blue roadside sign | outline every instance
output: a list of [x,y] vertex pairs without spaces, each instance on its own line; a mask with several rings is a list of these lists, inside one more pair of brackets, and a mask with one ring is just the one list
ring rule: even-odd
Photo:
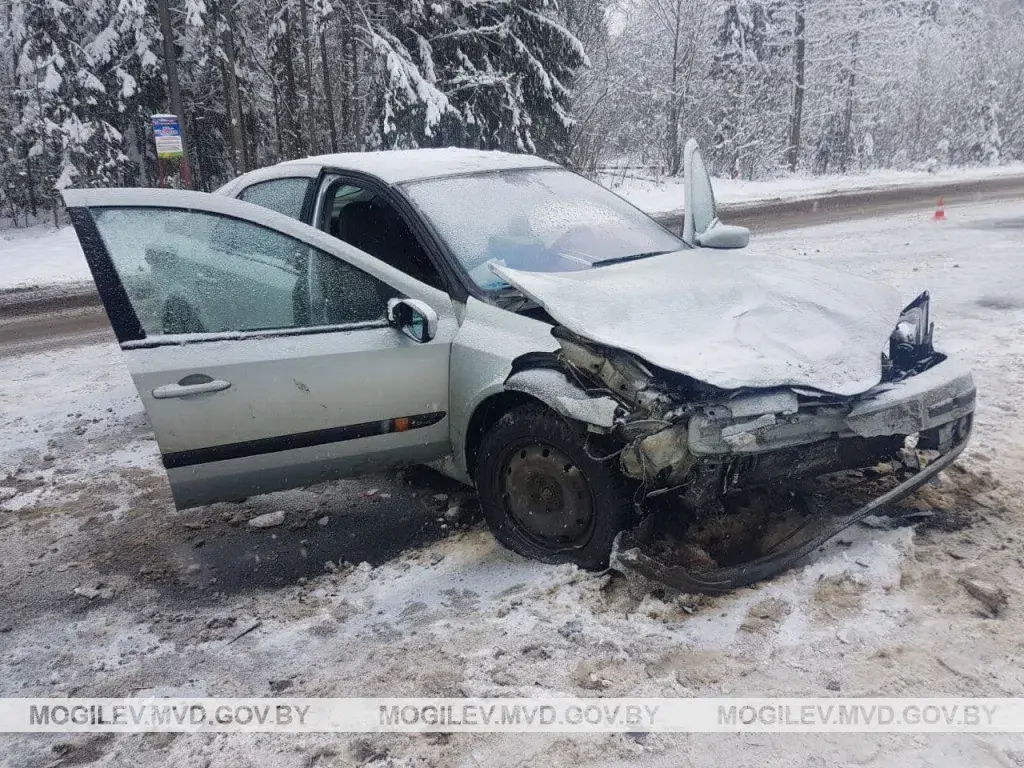
[[162,159],[182,157],[183,148],[178,116],[169,114],[152,115],[152,123],[158,157]]

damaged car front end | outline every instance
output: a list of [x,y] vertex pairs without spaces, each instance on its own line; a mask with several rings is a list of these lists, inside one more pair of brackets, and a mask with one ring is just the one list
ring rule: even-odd
[[[924,293],[908,306],[900,293],[860,276],[835,272],[812,260],[747,249],[750,231],[719,222],[711,180],[695,142],[685,145],[685,216],[678,236],[603,187],[537,157],[455,150],[339,155],[258,171],[216,195],[168,190],[71,190],[63,196],[157,441],[176,505],[181,509],[427,462],[476,489],[483,517],[499,542],[524,557],[594,569],[629,565],[683,590],[721,591],[774,574],[862,516],[908,493],[953,461],[970,434],[975,395],[971,374],[933,348],[930,299]],[[289,179],[300,170],[322,187],[305,223],[232,197],[271,180]],[[805,487],[884,464],[891,468],[866,498],[835,493],[826,505]],[[655,521],[682,520],[689,527],[653,542],[691,544],[706,554],[697,564],[656,557],[644,535]],[[756,531],[764,545],[717,547],[699,528],[706,521],[719,541],[736,542],[740,527]],[[760,522],[742,512],[747,497],[763,512]]]
[[681,591],[711,593],[727,591],[778,574],[854,523],[907,496],[952,463],[968,444],[976,394],[971,372],[933,349],[928,294],[924,293],[903,311],[880,360],[881,381],[860,394],[842,395],[802,386],[724,389],[654,365],[625,350],[600,345],[559,325],[552,329],[561,349],[541,366],[513,372],[506,384],[511,389],[565,389],[559,404],[564,415],[587,423],[591,434],[604,436],[602,460],[614,461],[623,475],[634,482],[637,520],[643,520],[657,497],[671,502],[660,507],[684,518],[723,513],[733,496],[760,488],[797,488],[802,481],[844,471],[871,468],[887,462],[898,468],[899,482],[851,510],[819,517],[789,540],[786,547],[735,566],[696,570],[663,561],[646,545],[643,525],[619,535],[612,553],[612,567],[632,570]]
[[[494,264],[491,271],[542,311],[560,348],[555,353],[528,355],[515,361],[505,387],[529,394],[586,429],[586,456],[626,478],[631,493],[634,527],[618,534],[611,549],[611,563],[686,592],[718,593],[746,585],[785,570],[843,530],[907,496],[951,464],[964,449],[971,433],[976,392],[971,371],[934,348],[930,296],[926,291],[906,306],[897,291],[856,275],[839,273],[808,261],[735,250],[746,246],[747,231],[719,223],[709,178],[695,141],[686,147],[686,212],[682,239],[687,249],[595,263],[591,269],[560,273],[525,271]],[[742,550],[713,553],[698,545],[701,521],[719,522],[719,540],[744,526],[736,513],[753,497],[762,509],[788,505],[798,524]],[[665,539],[650,535],[666,517],[686,523],[672,541],[696,551],[697,558],[665,557]],[[839,488],[820,504],[809,503],[817,487]],[[833,482],[849,476],[858,490],[848,496]],[[746,524],[764,534],[768,517]]]

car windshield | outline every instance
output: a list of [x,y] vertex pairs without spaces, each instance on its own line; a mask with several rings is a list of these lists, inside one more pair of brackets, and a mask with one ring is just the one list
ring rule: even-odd
[[683,242],[635,208],[606,189],[562,168],[546,168],[494,172],[413,182],[404,187],[410,198],[433,224],[475,283],[485,290],[498,290],[508,285],[489,268],[495,263],[521,270],[537,272],[561,272],[582,270],[603,264],[679,250],[685,246]]

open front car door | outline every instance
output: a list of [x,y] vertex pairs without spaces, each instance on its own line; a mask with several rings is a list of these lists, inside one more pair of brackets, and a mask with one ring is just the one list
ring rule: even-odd
[[311,484],[349,474],[438,459],[450,452],[448,418],[449,353],[456,324],[450,297],[309,226],[250,203],[205,193],[146,189],[67,190],[63,195],[101,298],[154,431],[178,508]]

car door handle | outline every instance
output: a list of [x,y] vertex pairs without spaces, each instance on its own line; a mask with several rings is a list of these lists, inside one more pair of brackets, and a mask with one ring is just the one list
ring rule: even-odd
[[165,385],[155,388],[152,392],[153,399],[166,399],[218,392],[225,390],[231,386],[230,382],[216,379],[203,375],[191,375],[183,378],[178,383]]

